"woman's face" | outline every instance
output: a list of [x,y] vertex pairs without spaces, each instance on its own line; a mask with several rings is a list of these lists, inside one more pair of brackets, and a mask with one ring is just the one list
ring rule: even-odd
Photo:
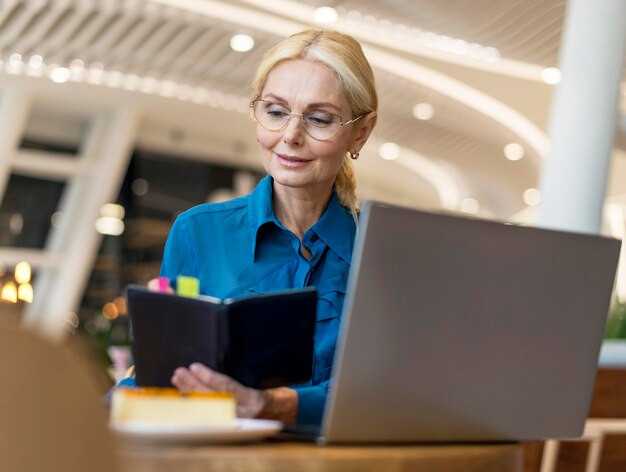
[[[256,130],[257,138],[261,148],[264,168],[274,179],[275,184],[293,188],[301,188],[324,193],[330,191],[343,160],[348,150],[356,151],[361,147],[355,148],[358,126],[358,122],[341,126],[336,134],[326,141],[319,141],[308,135],[303,127],[300,116],[292,116],[287,126],[277,131],[270,131],[257,124]],[[312,110],[329,112],[340,116],[344,122],[353,118],[348,101],[344,94],[340,80],[330,69],[319,63],[302,60],[289,60],[278,65],[269,74],[263,90],[260,99],[278,103],[292,112],[300,114]]]

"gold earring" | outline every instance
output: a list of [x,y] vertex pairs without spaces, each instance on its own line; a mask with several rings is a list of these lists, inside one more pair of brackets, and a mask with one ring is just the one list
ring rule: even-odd
[[354,153],[353,153],[349,151],[350,158],[354,160],[357,160],[359,157],[359,153],[358,151]]

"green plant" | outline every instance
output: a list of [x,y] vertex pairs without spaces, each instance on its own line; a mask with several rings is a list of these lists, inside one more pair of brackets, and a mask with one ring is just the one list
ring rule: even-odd
[[610,339],[626,339],[626,303],[617,301],[612,305],[607,318],[607,322],[605,330],[605,338]]

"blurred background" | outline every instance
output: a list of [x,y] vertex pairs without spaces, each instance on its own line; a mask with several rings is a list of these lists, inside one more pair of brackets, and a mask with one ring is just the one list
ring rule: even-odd
[[[176,214],[198,203],[227,199],[248,193],[264,174],[257,151],[253,123],[248,114],[251,78],[263,52],[283,37],[307,27],[326,27],[352,34],[362,43],[375,71],[380,100],[379,124],[356,164],[359,197],[430,210],[451,212],[518,224],[534,224],[541,195],[539,178],[549,147],[548,132],[553,93],[562,78],[559,61],[567,2],[563,0],[486,1],[373,0],[275,0],[269,1],[237,0],[4,0],[0,4],[0,313],[40,327],[56,337],[77,336],[100,351],[103,367],[111,363],[105,352],[112,346],[128,346],[129,336],[124,294],[127,283],[144,283],[158,274],[165,239]],[[606,125],[616,128],[601,229],[604,234],[623,237],[626,199],[626,83],[622,82],[616,106],[621,115]],[[608,337],[626,337],[623,306],[616,302],[626,286],[620,275],[612,320],[607,329]]]

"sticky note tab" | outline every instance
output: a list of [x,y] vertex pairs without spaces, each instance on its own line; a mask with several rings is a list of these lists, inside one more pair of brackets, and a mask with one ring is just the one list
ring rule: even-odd
[[199,296],[199,279],[193,277],[183,276],[177,276],[177,294],[181,296],[192,298]]
[[158,291],[161,292],[166,293],[170,291],[170,281],[168,277],[159,277],[157,278],[158,286]]

